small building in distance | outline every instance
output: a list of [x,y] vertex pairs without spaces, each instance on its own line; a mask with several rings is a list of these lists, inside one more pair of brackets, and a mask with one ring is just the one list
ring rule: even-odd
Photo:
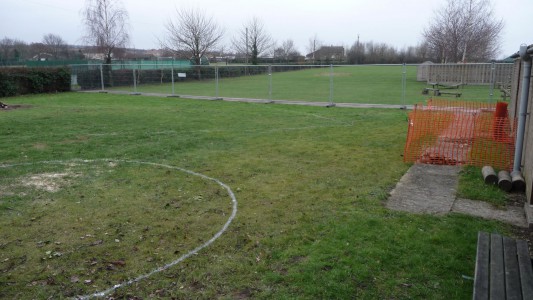
[[322,46],[317,50],[306,55],[305,60],[309,62],[316,62],[329,64],[330,63],[339,63],[345,61],[345,50],[343,46]]

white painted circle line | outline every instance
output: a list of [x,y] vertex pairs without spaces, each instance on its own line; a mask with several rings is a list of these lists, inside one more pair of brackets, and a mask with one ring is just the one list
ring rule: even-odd
[[73,162],[91,163],[98,162],[117,162],[135,164],[141,164],[161,167],[176,170],[214,182],[221,186],[227,191],[232,201],[232,213],[224,225],[211,239],[175,260],[163,266],[162,266],[128,281],[117,284],[105,290],[97,292],[92,294],[74,297],[74,299],[88,299],[98,297],[102,297],[120,288],[145,279],[155,274],[168,269],[202,250],[207,247],[220,237],[227,229],[237,214],[237,200],[233,192],[230,187],[219,180],[193,171],[178,167],[157,163],[138,161],[134,160],[100,159],[87,160],[77,159],[68,160],[42,161],[30,163],[9,164],[7,165],[1,164],[0,168],[5,168],[28,165],[41,164],[65,164]]

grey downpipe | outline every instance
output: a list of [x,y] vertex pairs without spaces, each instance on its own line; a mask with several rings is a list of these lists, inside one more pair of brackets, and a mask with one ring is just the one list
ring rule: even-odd
[[518,128],[516,140],[514,162],[513,168],[513,172],[520,172],[521,170],[522,155],[524,140],[526,122],[528,102],[530,85],[531,71],[532,61],[526,45],[522,45],[519,52],[521,59],[522,57],[523,65],[522,88],[520,98],[519,116],[518,123]]

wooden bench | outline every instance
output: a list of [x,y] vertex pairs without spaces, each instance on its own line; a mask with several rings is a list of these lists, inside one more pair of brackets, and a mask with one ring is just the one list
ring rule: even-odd
[[533,299],[533,273],[532,262],[529,254],[527,242],[522,240],[516,240],[496,234],[491,234],[484,232],[478,232],[477,255],[475,269],[473,296],[473,300],[482,299]]
[[458,89],[464,84],[460,83],[457,83],[443,84],[436,82],[428,82],[429,85],[432,85],[433,89]]
[[426,95],[429,94],[429,91],[433,91],[435,96],[437,94],[435,93],[439,90],[432,88],[424,88],[422,92],[422,94]]
[[440,96],[445,94],[449,95],[453,95],[458,98],[459,97],[463,94],[459,92],[445,92],[438,90],[436,90],[436,96]]
[[452,84],[446,85],[438,83],[432,82],[429,83],[429,85],[432,85],[432,88],[427,87],[423,89],[422,94],[427,95],[428,95],[430,91],[432,91],[434,96],[449,95],[453,95],[456,97],[461,97],[462,93],[458,92],[444,91],[443,90],[455,89],[459,89],[462,85],[463,84]]

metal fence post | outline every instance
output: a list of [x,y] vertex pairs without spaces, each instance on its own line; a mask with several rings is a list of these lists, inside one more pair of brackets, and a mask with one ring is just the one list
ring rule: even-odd
[[133,93],[130,94],[132,95],[139,95],[141,94],[137,92],[137,88],[136,75],[135,68],[132,68],[133,73],[133,77],[134,89]]
[[174,83],[175,85],[174,80],[174,69],[172,65],[171,70],[171,78],[172,94],[170,95],[175,96],[175,87]]
[[100,64],[100,71],[101,87],[101,91],[99,92],[105,92],[104,81],[103,70],[103,66],[104,65]]
[[333,82],[333,75],[334,77],[333,68],[333,64],[330,64],[330,76],[329,95],[329,102],[327,105],[327,107],[334,107],[335,105],[335,103],[333,103],[333,87],[334,89]]
[[402,90],[401,105],[401,109],[406,109],[405,96],[406,98],[406,75],[407,71],[406,67],[406,63],[403,63],[402,68]]
[[496,76],[495,75],[495,62],[492,62],[491,67],[491,84],[489,97],[490,103],[493,103],[494,92]]
[[179,97],[179,96],[175,94],[175,86],[174,69],[174,60],[172,61],[171,72],[171,80],[172,94],[168,97]]
[[215,96],[214,100],[223,100],[223,98],[219,97],[219,75],[218,66],[215,66]]
[[272,66],[270,63],[268,66],[269,88],[268,91],[268,103],[272,103],[274,102],[272,98]]

